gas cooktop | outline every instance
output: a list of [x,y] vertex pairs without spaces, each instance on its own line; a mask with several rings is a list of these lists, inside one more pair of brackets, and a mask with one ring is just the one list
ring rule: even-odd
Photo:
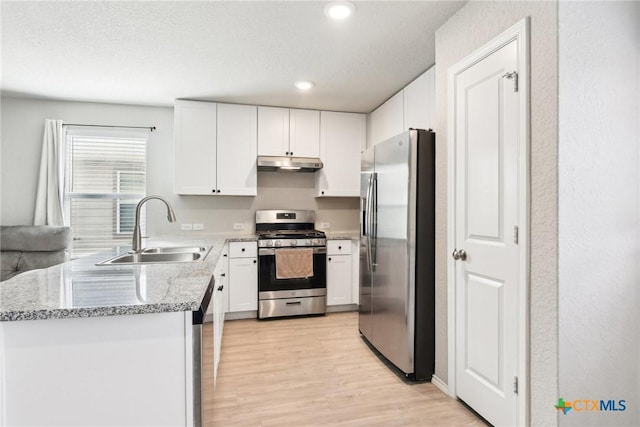
[[308,238],[325,238],[325,233],[321,231],[315,230],[276,230],[272,231],[268,231],[258,232],[259,239],[285,239]]
[[258,236],[258,246],[262,248],[271,247],[318,247],[326,245],[326,238],[325,233],[314,229],[315,221],[315,213],[312,211],[292,211],[260,210],[256,212],[256,232]]

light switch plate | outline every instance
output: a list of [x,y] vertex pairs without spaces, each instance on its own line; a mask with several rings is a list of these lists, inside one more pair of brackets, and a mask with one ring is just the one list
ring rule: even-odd
[[204,224],[197,223],[194,223],[193,226],[193,230],[196,231],[200,231],[204,230]]
[[193,230],[193,224],[181,224],[181,230],[184,231],[188,231]]
[[326,229],[330,228],[330,223],[323,222],[322,224],[321,222],[319,228],[322,229]]
[[236,230],[244,230],[244,224],[242,223],[234,223],[233,227],[235,231]]

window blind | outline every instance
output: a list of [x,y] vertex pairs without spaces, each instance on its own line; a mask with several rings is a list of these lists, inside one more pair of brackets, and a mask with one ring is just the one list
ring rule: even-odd
[[[67,156],[65,200],[65,212],[73,230],[74,240],[72,256],[81,256],[121,245],[130,245],[133,231],[136,204],[146,195],[146,174],[147,140],[146,135],[134,134],[127,136],[120,133],[116,136],[94,133],[90,130],[68,132],[66,138]],[[144,207],[141,216],[142,231],[145,232],[145,214]]]

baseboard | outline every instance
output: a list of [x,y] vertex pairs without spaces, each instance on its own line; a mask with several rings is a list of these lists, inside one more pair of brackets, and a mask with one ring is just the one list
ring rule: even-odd
[[432,377],[431,382],[433,384],[444,393],[448,396],[449,394],[448,389],[448,385],[439,378],[434,374]]
[[357,311],[358,309],[358,305],[356,304],[345,304],[343,305],[338,305],[328,306],[326,307],[326,311],[327,313],[340,312]]
[[257,319],[257,312],[258,311],[254,310],[253,311],[231,312],[226,312],[225,315],[225,321],[230,320],[252,319]]

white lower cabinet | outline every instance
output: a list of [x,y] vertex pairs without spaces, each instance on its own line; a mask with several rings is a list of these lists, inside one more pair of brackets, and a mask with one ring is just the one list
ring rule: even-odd
[[327,306],[353,304],[352,267],[351,240],[329,240],[327,243]]
[[0,426],[37,425],[81,426],[92,424],[120,426],[125,425],[193,425],[193,344],[192,311],[128,315],[0,322],[0,368],[1,372]]
[[214,270],[214,287],[213,300],[211,305],[213,314],[213,325],[214,343],[213,352],[214,374],[214,387],[217,379],[217,371],[221,355],[221,346],[224,326],[225,314],[228,310],[228,294],[229,290],[228,281],[228,244],[225,243],[222,250],[222,255],[218,261]]
[[257,276],[258,272],[257,259],[257,242],[229,242],[229,305],[228,312],[256,311],[258,303]]

